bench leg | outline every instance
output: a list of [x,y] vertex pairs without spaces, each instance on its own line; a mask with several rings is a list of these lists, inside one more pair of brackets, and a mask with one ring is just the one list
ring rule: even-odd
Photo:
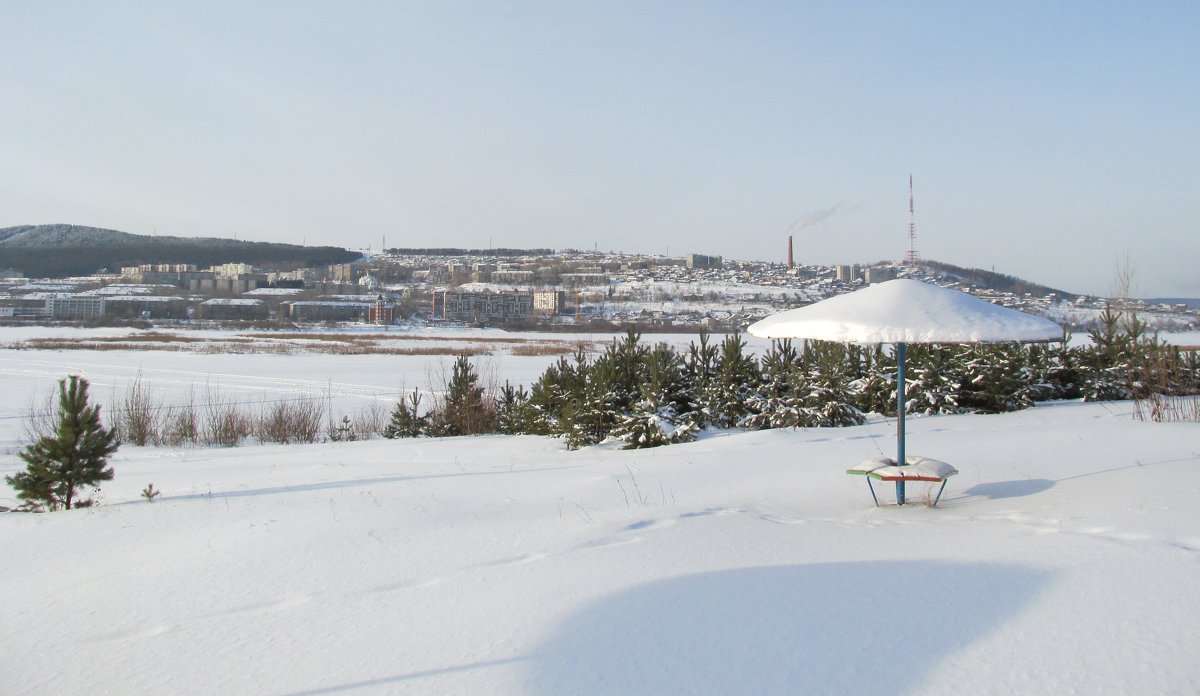
[[948,481],[948,479],[943,479],[942,484],[936,497],[933,503],[933,505],[935,508],[937,504]]
[[865,477],[866,478],[875,506],[879,506],[878,500],[876,495],[873,489],[873,484],[872,486],[870,475]]

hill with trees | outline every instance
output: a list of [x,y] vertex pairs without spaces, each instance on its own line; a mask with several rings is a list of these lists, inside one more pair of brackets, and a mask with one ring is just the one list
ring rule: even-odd
[[943,262],[923,259],[919,263],[933,272],[943,274],[959,282],[993,290],[999,292],[1004,292],[1020,295],[1027,293],[1042,297],[1054,293],[1063,298],[1073,299],[1079,295],[1028,281],[1017,277],[982,269],[966,268]]
[[103,269],[117,270],[121,267],[150,263],[193,264],[201,268],[223,263],[239,262],[279,267],[318,266],[354,261],[361,255],[343,248],[326,246],[313,247],[300,245],[243,241],[229,239],[139,235],[108,229],[62,224],[0,227],[0,266],[19,270],[29,277],[61,277],[90,274]]

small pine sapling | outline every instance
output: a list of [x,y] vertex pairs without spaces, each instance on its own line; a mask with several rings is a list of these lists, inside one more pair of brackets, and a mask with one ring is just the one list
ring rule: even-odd
[[83,487],[96,487],[102,481],[112,480],[114,473],[107,460],[119,447],[116,431],[107,429],[101,423],[99,405],[88,405],[88,380],[72,374],[68,379],[60,380],[55,432],[42,433],[34,443],[27,446],[17,456],[26,463],[26,470],[4,478],[30,510],[55,510],[90,505],[91,501],[76,502],[76,497]]

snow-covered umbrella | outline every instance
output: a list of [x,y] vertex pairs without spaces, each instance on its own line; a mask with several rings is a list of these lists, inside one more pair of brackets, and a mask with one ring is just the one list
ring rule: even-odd
[[[905,348],[908,343],[1047,342],[1063,339],[1063,329],[1053,321],[989,303],[960,290],[944,288],[912,279],[897,279],[873,285],[855,292],[827,299],[812,305],[775,314],[751,325],[747,331],[760,338],[792,338],[863,344],[891,343],[896,345],[898,430],[896,466],[905,466]],[[897,481],[897,502],[904,505],[904,481]]]

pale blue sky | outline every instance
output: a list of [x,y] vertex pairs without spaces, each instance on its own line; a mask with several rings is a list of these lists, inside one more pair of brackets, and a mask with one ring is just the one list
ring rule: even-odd
[[1139,295],[1200,295],[1200,2],[691,3],[621,2],[73,2],[0,0],[0,226],[63,222],[151,233],[378,247],[385,236],[388,246],[568,247],[680,255],[691,251],[742,259],[784,261],[788,230],[796,225],[796,257],[803,262],[848,263],[901,258],[907,249],[907,176],[915,176],[917,249],[925,257],[1005,272],[1077,292],[1107,293],[1126,253],[1135,265]]

